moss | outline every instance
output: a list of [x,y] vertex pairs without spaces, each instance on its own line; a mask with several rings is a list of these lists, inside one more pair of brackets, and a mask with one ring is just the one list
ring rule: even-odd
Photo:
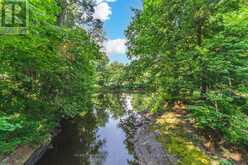
[[180,116],[177,115],[172,112],[169,112],[160,117],[152,128],[154,131],[154,129],[159,130],[161,134],[158,138],[158,142],[159,140],[163,145],[165,147],[166,151],[176,156],[180,159],[178,163],[180,165],[209,165],[213,164],[211,158],[202,151],[196,146],[192,143],[192,139],[188,139],[186,135],[185,131],[181,124],[181,120]]
[[211,164],[209,158],[193,145],[193,144],[182,137],[174,135],[169,136],[167,135],[166,137],[162,136],[159,137],[159,141],[163,143],[165,148],[171,153],[174,154],[180,158],[180,160],[179,164],[186,165],[209,165]]

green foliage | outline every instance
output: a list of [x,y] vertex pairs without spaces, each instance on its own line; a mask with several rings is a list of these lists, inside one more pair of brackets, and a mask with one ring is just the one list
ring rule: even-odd
[[232,165],[235,164],[231,161],[227,160],[221,160],[220,165]]
[[193,115],[196,117],[198,126],[201,128],[218,129],[222,129],[224,128],[227,121],[225,121],[225,119],[226,115],[223,114],[217,111],[216,111],[210,107],[199,106],[199,107],[192,108],[193,112]]
[[[131,24],[126,32],[128,40],[128,55],[133,60],[128,67],[128,72],[132,73],[135,82],[149,82],[157,94],[161,93],[168,102],[178,100],[184,101],[198,107],[191,107],[193,116],[196,120],[198,126],[207,130],[213,130],[222,134],[228,142],[235,144],[247,146],[248,136],[247,138],[248,124],[247,110],[248,60],[248,56],[247,52],[248,48],[248,11],[247,2],[242,0],[219,0],[215,1],[195,0],[156,0],[152,1],[146,0],[142,11],[135,10],[135,15]],[[158,96],[158,100],[154,104],[153,110],[159,108],[163,102]]]
[[247,7],[240,8],[236,6],[242,6],[242,1],[217,1],[213,2],[201,1],[171,1],[167,0],[165,1],[157,1],[157,3],[150,3],[142,12],[138,12],[127,32],[129,52],[130,58],[134,57],[134,61],[131,64],[135,70],[146,78],[148,74],[154,85],[162,87],[167,90],[167,93],[174,96],[186,91],[191,95],[193,90],[201,88],[204,95],[206,88],[211,89],[222,88],[231,84],[234,86],[241,83],[247,83],[247,75],[245,71],[247,68],[247,54],[244,52],[247,48],[247,28],[245,28],[247,23]]
[[157,99],[155,98],[157,98],[157,94],[153,93],[141,93],[141,94],[139,93],[135,94],[135,93],[131,95],[132,97],[132,106],[135,111],[140,112],[144,112],[144,111],[146,112],[151,110],[152,107],[156,113],[157,111],[158,110],[153,107],[155,107],[154,105]]
[[41,0],[43,1],[29,0],[30,14],[29,33],[25,35],[0,35],[0,46],[0,112],[0,137],[1,145],[0,154],[11,151],[20,144],[33,143],[40,143],[43,139],[47,139],[51,130],[55,127],[58,121],[62,118],[74,117],[82,112],[87,110],[91,105],[91,96],[94,91],[95,77],[97,59],[100,55],[99,48],[90,37],[85,30],[77,27],[65,27],[57,26],[57,17],[60,13],[60,7],[55,0]]
[[199,128],[201,128],[219,133],[223,135],[228,142],[241,145],[246,146],[248,145],[248,138],[247,134],[248,128],[248,119],[247,115],[246,115],[239,110],[239,105],[235,105],[234,99],[230,97],[218,96],[212,94],[212,95],[208,97],[208,102],[206,102],[198,103],[198,106],[189,106],[189,109],[191,109],[193,117],[196,119],[196,122]]
[[100,71],[104,74],[103,75],[99,81],[99,83],[103,86],[109,87],[113,86],[117,87],[123,84],[123,77],[124,73],[125,65],[117,62],[113,62],[113,63],[106,64],[104,70],[102,70]]
[[[167,136],[169,137],[164,137],[169,140],[166,142],[163,143],[165,143],[165,147],[170,153],[178,155],[181,159],[179,163],[177,164],[182,165],[193,165],[191,164],[200,165],[210,165],[210,161],[208,157],[192,144],[185,139],[186,138],[173,136]],[[160,138],[159,140],[163,142],[163,141],[164,140]]]
[[14,124],[10,123],[10,117],[6,117],[2,116],[4,117],[0,117],[0,131],[12,132],[19,128],[21,128],[21,125],[17,123],[18,124]]
[[184,165],[208,165],[212,164],[212,160],[213,160],[210,155],[208,155],[204,152],[198,147],[197,148],[196,142],[197,140],[192,137],[192,131],[188,137],[188,131],[186,127],[181,123],[183,123],[181,117],[175,113],[173,112],[167,112],[162,115],[163,116],[158,117],[157,121],[152,125],[151,129],[154,131],[158,131],[159,129],[160,135],[156,137],[159,140],[166,150],[168,152],[171,154],[176,155],[179,159],[177,163],[175,164]]

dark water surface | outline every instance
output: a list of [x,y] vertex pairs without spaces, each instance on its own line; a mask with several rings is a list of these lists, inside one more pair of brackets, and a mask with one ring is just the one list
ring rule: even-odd
[[69,121],[65,121],[62,126],[62,131],[53,141],[53,148],[48,150],[42,158],[36,165],[122,165],[135,164],[134,156],[132,146],[127,140],[130,136],[124,127],[126,126],[121,123],[122,119],[128,118],[127,112],[126,114],[123,107],[130,108],[131,105],[129,100],[125,98],[124,101],[118,96],[105,96],[105,98],[96,104],[95,110],[88,113],[82,118],[77,119]]

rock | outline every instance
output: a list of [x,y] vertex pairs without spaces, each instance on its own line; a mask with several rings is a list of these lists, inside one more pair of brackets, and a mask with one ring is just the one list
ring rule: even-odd
[[160,143],[156,141],[156,134],[161,134],[158,132],[150,132],[147,125],[144,125],[138,129],[134,138],[134,147],[136,155],[138,159],[138,163],[141,165],[176,165],[177,161],[178,160],[174,157],[165,152],[164,149]]
[[0,165],[35,165],[40,158],[41,158],[48,149],[52,149],[53,147],[53,145],[51,143],[51,139],[56,136],[61,132],[61,126],[59,122],[56,127],[56,129],[55,127],[52,133],[51,131],[51,138],[46,139],[43,143],[37,146],[24,145],[17,148],[16,151],[9,155],[3,159],[0,159]]
[[[129,117],[121,121],[121,124],[125,129],[128,133],[129,137],[127,141],[131,143],[132,144],[134,148],[135,156],[137,159],[137,163],[140,165],[176,165],[177,163],[177,158],[174,157],[170,155],[165,151],[163,147],[156,139],[156,137],[160,136],[160,132],[159,131],[151,132],[149,128],[150,124],[151,124],[155,121],[154,118],[151,113],[150,114],[148,110],[145,112],[136,112],[130,111]],[[129,124],[131,121],[131,125]]]
[[34,146],[25,145],[18,148],[17,149],[15,152],[8,156],[4,159],[0,161],[0,165],[33,165],[42,157],[45,152],[49,147],[50,146],[49,143],[46,143],[46,144],[39,146],[34,147]]
[[139,123],[135,123],[135,127],[137,127],[137,128],[142,126],[144,124],[140,122]]
[[156,130],[154,133],[155,136],[157,137],[161,135],[159,130]]
[[26,161],[24,165],[35,165],[44,154],[49,148],[51,145],[47,144],[48,145],[43,145],[33,153],[31,157]]

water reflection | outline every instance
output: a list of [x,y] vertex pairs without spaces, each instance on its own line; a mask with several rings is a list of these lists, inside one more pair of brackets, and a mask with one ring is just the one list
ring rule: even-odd
[[[39,161],[37,165],[118,165],[135,164],[135,158],[132,143],[128,139],[132,136],[129,131],[128,127],[132,126],[130,117],[125,110],[132,110],[131,99],[122,94],[99,94],[96,99],[93,110],[87,113],[85,117],[76,119],[71,121],[64,121],[62,128],[63,131],[54,139],[54,148],[47,151],[43,158]],[[123,121],[130,121],[130,123],[120,122]],[[123,107],[127,107],[124,111]]]

